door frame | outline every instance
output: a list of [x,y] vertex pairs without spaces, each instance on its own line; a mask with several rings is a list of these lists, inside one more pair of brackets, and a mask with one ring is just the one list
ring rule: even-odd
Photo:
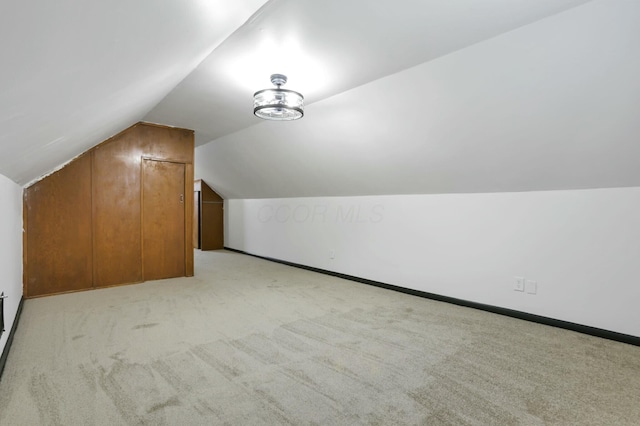
[[150,156],[141,156],[140,165],[140,221],[141,233],[140,232],[141,243],[142,279],[146,281],[144,263],[144,225],[143,221],[144,217],[144,173],[145,161],[150,161],[183,164],[185,172],[183,193],[184,197],[184,241],[185,276],[189,277],[194,275],[194,268],[193,229],[193,179],[193,163],[172,159],[152,157]]

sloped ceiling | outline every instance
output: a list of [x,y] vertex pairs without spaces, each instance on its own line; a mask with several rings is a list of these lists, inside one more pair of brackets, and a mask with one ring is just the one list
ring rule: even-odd
[[640,186],[640,24],[640,1],[606,0],[588,3],[309,105],[304,118],[295,122],[263,122],[218,139],[196,149],[196,173],[227,198],[245,198],[520,191]]
[[[636,75],[640,75],[640,3],[630,0],[366,0],[176,1],[116,1],[86,4],[78,1],[0,3],[0,54],[6,66],[0,68],[0,172],[22,185],[38,177],[141,119],[196,130],[196,173],[227,198],[254,198],[333,195],[508,191],[640,185],[640,172],[634,163],[640,153],[637,141],[640,88]],[[263,122],[252,115],[252,92],[269,86],[269,74],[277,72],[289,75],[288,88],[301,91],[307,99],[304,119],[285,123]]]
[[206,56],[258,10],[267,0],[224,1],[220,0],[164,0],[160,2],[149,0],[78,1],[74,0],[35,0],[31,1],[0,1],[0,173],[21,184],[35,179],[140,120],[203,60]]
[[261,121],[252,115],[252,95],[255,91],[272,86],[268,77],[274,73],[285,73],[290,80],[285,87],[303,92],[308,105],[380,78],[447,54],[583,3],[588,0],[351,0],[347,1],[271,0],[259,14],[233,34],[185,79],[147,116],[146,120],[191,128],[196,131],[196,145],[201,145]]

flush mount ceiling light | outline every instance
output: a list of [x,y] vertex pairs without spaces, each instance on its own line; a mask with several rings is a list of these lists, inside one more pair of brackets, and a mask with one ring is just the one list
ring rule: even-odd
[[287,76],[280,74],[273,74],[270,81],[278,88],[260,90],[254,94],[254,115],[262,119],[283,121],[286,120],[295,120],[303,117],[304,113],[304,97],[299,93],[294,91],[280,88],[287,82]]

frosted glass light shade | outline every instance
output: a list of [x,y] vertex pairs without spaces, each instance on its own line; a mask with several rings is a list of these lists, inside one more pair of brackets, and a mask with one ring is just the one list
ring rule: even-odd
[[289,120],[295,120],[303,117],[304,113],[304,98],[300,93],[290,90],[279,88],[286,81],[286,77],[275,73],[272,77],[272,82],[277,85],[277,88],[260,90],[254,94],[254,114],[260,118],[270,120],[278,120],[282,121]]

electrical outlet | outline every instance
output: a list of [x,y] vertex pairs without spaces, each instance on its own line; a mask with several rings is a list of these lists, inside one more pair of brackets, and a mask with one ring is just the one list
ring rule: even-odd
[[537,283],[536,281],[526,280],[525,285],[526,293],[531,294],[537,294]]
[[331,249],[329,251],[329,259],[334,259],[335,257],[335,250]]
[[517,291],[523,292],[525,289],[525,278],[523,277],[514,277],[515,281],[514,282],[514,290]]

